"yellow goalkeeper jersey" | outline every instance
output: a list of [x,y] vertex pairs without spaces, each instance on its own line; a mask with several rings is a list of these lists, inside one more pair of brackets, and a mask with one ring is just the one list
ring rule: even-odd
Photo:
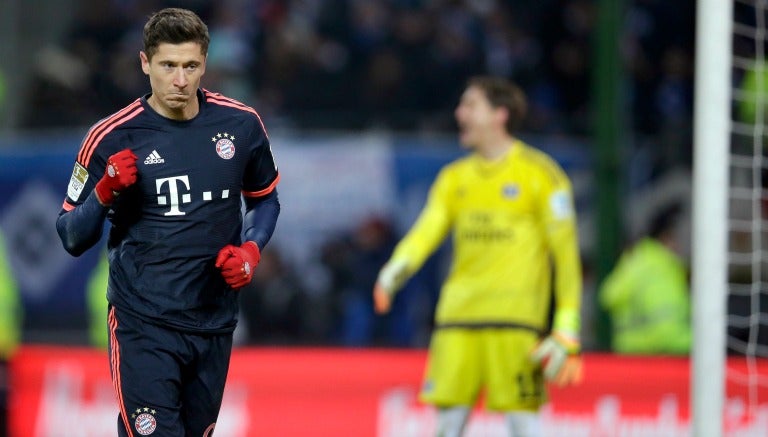
[[463,324],[519,324],[541,330],[546,330],[554,283],[556,298],[555,326],[578,334],[582,283],[575,214],[571,184],[561,167],[546,154],[518,140],[505,156],[491,162],[475,154],[471,154],[446,165],[439,173],[430,190],[427,202],[413,226],[395,249],[392,258],[406,263],[408,277],[418,270],[451,231],[453,240],[453,259],[449,273],[442,287],[435,318],[438,325]]

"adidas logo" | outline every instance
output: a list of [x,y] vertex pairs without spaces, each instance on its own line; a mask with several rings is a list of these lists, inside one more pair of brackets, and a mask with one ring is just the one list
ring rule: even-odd
[[166,162],[164,160],[155,149],[150,154],[144,161],[144,164],[158,164]]

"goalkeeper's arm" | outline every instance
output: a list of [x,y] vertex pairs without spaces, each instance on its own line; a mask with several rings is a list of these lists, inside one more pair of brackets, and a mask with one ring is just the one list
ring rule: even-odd
[[555,188],[549,195],[543,197],[547,200],[543,208],[549,218],[546,223],[548,245],[550,250],[556,274],[554,283],[555,301],[555,311],[551,334],[542,340],[532,354],[532,358],[543,366],[545,379],[561,386],[579,383],[582,378],[582,362],[580,354],[581,345],[579,339],[580,328],[581,288],[582,281],[576,223],[573,208],[553,208],[555,204],[562,206],[562,202],[566,196],[570,206],[573,202],[570,186]]
[[396,247],[391,258],[381,269],[374,287],[373,295],[375,311],[380,314],[388,313],[395,294],[415,272],[419,270],[423,264],[443,240],[449,231],[450,221],[448,210],[444,199],[445,185],[445,175],[442,171],[431,188],[427,203],[413,226]]

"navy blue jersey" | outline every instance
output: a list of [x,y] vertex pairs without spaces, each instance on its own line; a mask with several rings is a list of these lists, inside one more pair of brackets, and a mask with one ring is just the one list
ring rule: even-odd
[[270,195],[276,188],[279,174],[272,155],[268,136],[260,118],[254,109],[234,100],[206,90],[198,90],[200,111],[192,120],[178,121],[164,118],[151,109],[145,96],[92,126],[82,142],[62,211],[70,211],[84,202],[104,173],[108,157],[127,147],[137,156],[138,181],[118,196],[107,216],[111,223],[108,242],[110,265],[110,275],[107,297],[111,305],[149,321],[185,331],[198,332],[231,332],[235,327],[238,308],[237,292],[228,287],[214,263],[219,250],[228,244],[241,245],[242,214],[241,195],[254,198]]

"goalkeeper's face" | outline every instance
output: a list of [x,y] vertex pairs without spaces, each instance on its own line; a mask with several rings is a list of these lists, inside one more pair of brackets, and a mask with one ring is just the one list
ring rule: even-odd
[[503,126],[503,120],[499,113],[499,109],[492,106],[486,96],[485,92],[477,86],[470,86],[464,91],[454,113],[457,123],[459,131],[459,140],[464,147],[471,149],[483,148],[487,144],[494,139],[500,126]]
[[203,53],[200,44],[193,42],[187,42],[178,44],[161,43],[150,60],[144,51],[140,53],[142,69],[149,77],[152,93],[150,104],[163,115],[170,118],[189,118],[197,113],[197,103],[196,92],[200,85],[201,79],[205,71],[206,57]]

